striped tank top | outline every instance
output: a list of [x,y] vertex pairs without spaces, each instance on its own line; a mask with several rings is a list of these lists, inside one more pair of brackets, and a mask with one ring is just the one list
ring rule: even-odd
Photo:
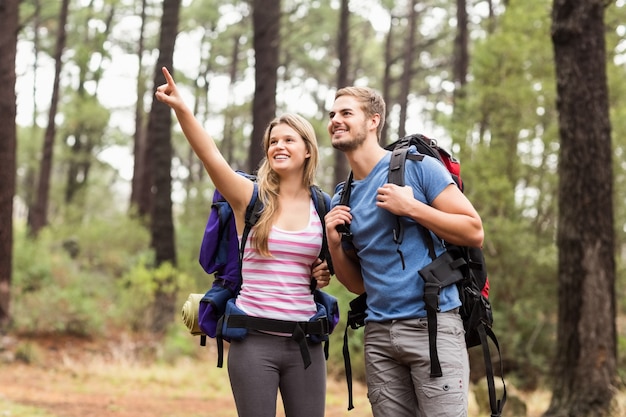
[[264,257],[254,248],[250,236],[255,232],[253,228],[246,244],[243,257],[242,278],[242,286],[236,301],[238,307],[250,316],[292,321],[308,321],[317,311],[310,288],[312,265],[318,257],[321,249],[323,235],[321,221],[311,200],[309,222],[305,229],[298,231],[286,231],[272,226],[268,244],[271,257]]

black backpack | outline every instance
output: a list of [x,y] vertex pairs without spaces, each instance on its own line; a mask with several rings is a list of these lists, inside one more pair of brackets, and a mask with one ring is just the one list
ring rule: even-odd
[[[488,296],[489,282],[483,252],[481,248],[459,246],[446,243],[446,252],[436,258],[431,233],[425,228],[418,225],[419,232],[424,237],[432,262],[418,273],[425,280],[424,298],[427,312],[431,366],[431,377],[442,376],[436,345],[437,326],[436,315],[438,310],[440,289],[449,285],[457,285],[461,301],[460,314],[464,323],[466,344],[468,348],[481,345],[483,351],[492,417],[501,415],[506,399],[506,388],[504,382],[499,343],[492,329],[493,319],[491,306]],[[438,146],[436,141],[419,134],[413,134],[405,137],[385,147],[392,152],[388,177],[388,182],[401,186],[405,185],[404,177],[406,160],[421,161],[425,155],[436,158],[447,168],[459,188],[463,191],[464,186],[460,176],[460,163],[446,151]],[[351,368],[348,344],[348,328],[357,329],[365,324],[367,301],[365,293],[350,302],[344,338],[343,354],[349,393],[349,409],[353,409]],[[500,360],[500,374],[502,378],[503,394],[501,399],[497,399],[494,381],[494,375],[488,339],[492,340],[497,349]],[[344,185],[339,204],[349,205],[352,174],[351,172]],[[392,235],[395,243],[400,247],[405,231],[399,218]],[[400,261],[404,264],[404,254],[399,250]],[[415,147],[417,154],[410,152],[410,147]],[[342,233],[349,234],[347,229]]]

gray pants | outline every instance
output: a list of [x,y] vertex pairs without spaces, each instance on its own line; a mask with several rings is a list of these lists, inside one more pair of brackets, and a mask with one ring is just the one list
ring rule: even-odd
[[430,362],[427,318],[395,321],[380,323],[367,323],[365,330],[365,358],[368,395],[374,417],[467,417],[469,384],[469,361],[465,341],[462,321],[459,314],[455,311],[437,314],[437,349],[443,377],[430,378]]
[[230,346],[228,357],[228,370],[232,389],[239,417],[276,417],[277,393],[280,389],[286,417],[323,417],[325,408],[326,384],[326,364],[322,344],[309,344],[312,364],[305,370],[298,343],[288,337],[276,336],[251,331],[243,341],[233,341]]

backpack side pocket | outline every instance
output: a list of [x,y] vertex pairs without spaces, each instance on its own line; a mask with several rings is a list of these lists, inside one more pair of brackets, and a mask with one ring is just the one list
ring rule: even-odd
[[221,335],[223,339],[228,341],[233,340],[243,340],[247,336],[248,330],[246,327],[234,327],[231,325],[229,325],[229,318],[234,317],[243,316],[247,316],[246,313],[237,307],[235,302],[237,298],[230,298],[226,304],[226,308],[223,321],[221,325]]
[[198,311],[198,320],[199,328],[207,335],[212,338],[216,338],[218,320],[225,314],[227,302],[234,297],[234,293],[228,288],[219,285],[215,285],[208,291],[207,291],[200,301]]

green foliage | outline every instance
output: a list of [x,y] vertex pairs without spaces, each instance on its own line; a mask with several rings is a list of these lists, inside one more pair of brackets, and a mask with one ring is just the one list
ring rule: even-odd
[[[99,218],[78,229],[70,227],[45,228],[36,240],[28,239],[23,231],[16,234],[14,267],[16,272],[12,290],[14,327],[19,332],[64,332],[85,336],[101,334],[111,327],[120,329],[145,330],[157,289],[170,294],[177,294],[180,288],[190,288],[188,275],[165,263],[154,269],[147,231],[137,222],[121,214],[118,218]],[[177,278],[173,281],[169,280],[172,276]]]
[[494,330],[498,336],[502,349],[503,356],[509,365],[509,372],[529,380],[524,383],[533,384],[538,383],[538,370],[549,367],[554,349],[554,337],[556,326],[557,274],[556,263],[556,247],[549,237],[537,235],[525,222],[518,219],[507,219],[499,217],[490,219],[486,225],[487,238],[484,247],[491,288],[490,297],[494,312]]
[[62,242],[54,238],[49,230],[45,230],[36,242],[27,239],[23,233],[18,233],[15,240],[14,280],[12,292],[14,302],[12,306],[13,326],[17,331],[45,333],[52,332],[64,332],[79,335],[91,335],[101,333],[106,318],[103,314],[111,307],[110,298],[106,296],[107,283],[106,278],[97,272],[80,270],[62,247]]
[[623,326],[619,326],[622,331],[618,331],[617,339],[617,349],[619,354],[618,357],[618,362],[617,366],[619,378],[622,382],[626,380],[626,354],[623,352],[626,352],[626,337],[623,331],[624,330]]
[[494,310],[494,329],[499,338],[509,377],[515,378],[519,387],[528,387],[542,382],[538,376],[551,365],[556,326],[557,288],[557,250],[554,240],[556,229],[558,137],[556,125],[554,69],[549,34],[550,24],[549,3],[544,0],[509,3],[492,33],[474,43],[471,64],[472,78],[457,101],[452,117],[447,125],[453,137],[453,149],[461,162],[466,194],[481,215],[485,231],[484,247],[491,287],[490,297]]
[[626,43],[626,31],[623,23],[626,18],[626,5],[622,2],[615,2],[610,5],[606,12],[607,38],[607,74],[609,86],[609,99],[613,146],[614,150],[613,168],[614,176],[615,223],[618,273],[617,274],[617,299],[620,304],[620,309],[622,313],[626,312],[624,288],[626,283],[625,258],[623,249],[626,244],[626,132],[626,55],[624,47]]
[[177,242],[180,242],[178,246],[178,268],[189,278],[183,282],[179,282],[180,290],[181,294],[186,296],[190,293],[197,293],[207,291],[213,281],[213,276],[207,274],[202,268],[198,260],[200,246],[203,236],[209,209],[207,208],[205,213],[203,213],[194,219],[202,220],[183,225],[177,229]]
[[75,94],[68,94],[70,100],[64,109],[67,116],[64,125],[64,129],[67,134],[72,134],[77,133],[88,136],[94,144],[100,144],[101,141],[108,139],[103,134],[108,126],[110,117],[110,110],[106,109],[97,99],[95,96],[73,93]]
[[81,268],[88,270],[96,270],[100,273],[107,275],[113,278],[119,277],[141,261],[151,256],[149,245],[149,232],[137,220],[133,219],[122,213],[106,214],[99,210],[95,210],[100,215],[87,215],[81,228],[73,224],[63,224],[54,228],[55,235],[65,247],[71,247],[75,253],[74,258],[77,265]]
[[[204,360],[197,355],[206,347],[199,346],[199,336],[192,337],[184,325],[182,325],[180,321],[175,321],[169,328],[161,345],[158,359],[164,363],[175,364],[183,357],[189,357],[201,360]],[[212,343],[210,341],[206,343]]]
[[5,410],[4,413],[9,416],[14,417],[56,417],[56,415],[41,409],[41,407],[26,406],[8,401],[8,400],[3,397],[0,397],[0,409]]
[[[169,263],[163,263],[156,268],[152,266],[153,260],[143,258],[126,272],[117,283],[116,315],[112,318],[118,326],[138,332],[145,331],[151,322],[152,314],[152,307],[156,299],[157,291],[167,294],[178,294],[180,287],[187,287],[187,276]],[[177,280],[171,280],[174,276]],[[188,294],[184,294],[186,298]]]

